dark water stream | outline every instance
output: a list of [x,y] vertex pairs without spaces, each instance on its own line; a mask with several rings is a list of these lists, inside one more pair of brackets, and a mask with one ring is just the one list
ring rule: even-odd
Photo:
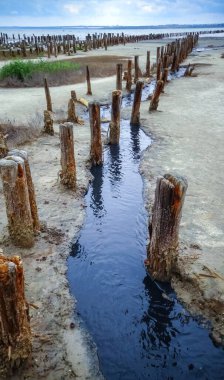
[[77,242],[73,245],[71,255],[68,260],[68,276],[71,291],[77,300],[77,309],[80,315],[97,346],[101,371],[107,380],[182,379],[224,379],[224,350],[215,347],[209,337],[209,331],[190,315],[179,302],[170,286],[151,281],[144,268],[144,260],[146,256],[147,217],[142,198],[143,187],[142,180],[138,170],[141,152],[150,144],[150,140],[138,127],[130,127],[129,122],[123,120],[121,127],[121,138],[119,146],[106,146],[104,152],[104,166],[91,169],[94,179],[86,196],[86,221]]

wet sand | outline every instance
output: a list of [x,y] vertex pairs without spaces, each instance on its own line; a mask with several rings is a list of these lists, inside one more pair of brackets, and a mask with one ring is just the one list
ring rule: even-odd
[[[145,203],[149,210],[153,201],[156,177],[167,172],[178,172],[187,177],[189,185],[183,213],[180,236],[181,246],[176,276],[173,280],[174,289],[192,312],[201,313],[212,320],[217,341],[223,333],[224,302],[223,295],[224,286],[223,233],[224,220],[221,212],[223,204],[223,155],[222,151],[223,131],[223,69],[224,59],[219,58],[224,49],[219,48],[197,53],[188,59],[192,63],[212,64],[212,66],[199,65],[195,70],[197,77],[177,79],[168,84],[161,98],[158,111],[148,114],[148,102],[141,104],[141,116],[143,129],[153,137],[153,144],[143,155],[140,171],[144,174]],[[31,308],[31,323],[33,334],[33,353],[25,370],[14,379],[30,378],[59,379],[63,378],[72,379],[76,376],[81,379],[101,378],[97,359],[96,348],[74,314],[75,302],[70,295],[66,275],[66,259],[69,253],[69,246],[77,237],[85,218],[84,194],[88,186],[90,175],[86,166],[89,155],[89,142],[90,136],[88,122],[83,126],[74,125],[75,145],[78,179],[78,191],[76,195],[63,189],[57,181],[60,168],[60,151],[58,133],[53,137],[42,135],[30,144],[20,146],[28,151],[37,197],[37,202],[41,220],[46,227],[36,241],[34,248],[30,250],[16,249],[10,242],[4,241],[3,237],[8,235],[6,227],[7,223],[1,184],[0,185],[0,205],[1,213],[0,226],[1,246],[7,254],[20,254],[24,261],[26,284],[26,293],[28,302],[38,305],[38,309]],[[21,128],[25,123],[38,129],[43,123],[42,113],[45,107],[44,90],[36,88],[27,89],[0,89],[0,102],[1,106],[0,121],[12,120]],[[155,61],[156,48],[168,41],[159,41],[111,47],[106,54],[126,56],[140,55],[140,65],[144,72],[147,49],[151,51],[152,61]],[[78,97],[86,96],[86,84],[77,84],[52,88],[51,92],[56,118],[64,117],[71,90],[76,90]],[[106,102],[110,100],[111,92],[115,87],[115,77],[92,81],[93,96],[87,98]],[[223,45],[223,39],[209,39],[204,42],[206,46],[213,44]],[[123,110],[123,116],[130,117],[131,109]],[[103,51],[93,51],[86,54],[99,56]],[[75,322],[75,329],[70,328],[70,322]]]

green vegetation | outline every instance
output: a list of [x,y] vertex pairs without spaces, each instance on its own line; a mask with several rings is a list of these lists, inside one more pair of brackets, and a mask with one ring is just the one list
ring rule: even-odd
[[78,70],[81,66],[79,64],[69,61],[61,61],[49,62],[41,60],[37,62],[29,61],[16,60],[6,65],[0,70],[0,79],[11,78],[16,78],[23,82],[27,78],[31,78],[33,74],[38,72],[45,73],[54,73],[74,70]]

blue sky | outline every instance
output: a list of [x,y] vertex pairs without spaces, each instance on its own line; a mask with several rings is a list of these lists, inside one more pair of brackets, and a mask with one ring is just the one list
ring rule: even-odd
[[72,0],[0,0],[0,26],[51,26],[68,25],[72,26],[81,25],[147,25],[170,24],[176,23],[181,24],[214,23],[224,23],[224,0],[155,0],[151,1],[145,0]]

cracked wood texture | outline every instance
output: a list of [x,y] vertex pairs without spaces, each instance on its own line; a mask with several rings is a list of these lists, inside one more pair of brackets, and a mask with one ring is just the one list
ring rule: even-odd
[[101,133],[100,114],[100,104],[97,102],[90,102],[89,105],[89,113],[90,125],[91,137],[90,158],[93,165],[101,165],[103,161],[103,153],[101,137]]
[[169,174],[165,174],[164,176],[157,179],[154,204],[152,212],[152,218],[149,227],[150,239],[150,243],[148,247],[146,266],[152,277],[154,279],[165,282],[171,279],[172,272],[175,267],[175,262],[178,252],[178,240],[179,228],[184,200],[188,184],[186,179],[182,177]]
[[62,169],[60,173],[61,183],[67,187],[71,189],[75,189],[76,187],[76,166],[74,152],[74,145],[73,128],[73,124],[71,123],[64,123],[59,126],[60,137],[61,153],[61,165]]
[[31,333],[29,319],[29,308],[25,299],[24,288],[24,277],[22,261],[18,255],[11,258],[4,257],[0,251],[0,335],[0,378],[9,378],[10,375],[19,368],[28,357],[32,349],[31,342]]
[[3,190],[5,198],[8,223],[9,234],[13,242],[16,246],[29,248],[33,246],[34,242],[33,220],[31,212],[28,188],[24,161],[21,157],[14,156],[0,160],[0,173],[3,184]]

